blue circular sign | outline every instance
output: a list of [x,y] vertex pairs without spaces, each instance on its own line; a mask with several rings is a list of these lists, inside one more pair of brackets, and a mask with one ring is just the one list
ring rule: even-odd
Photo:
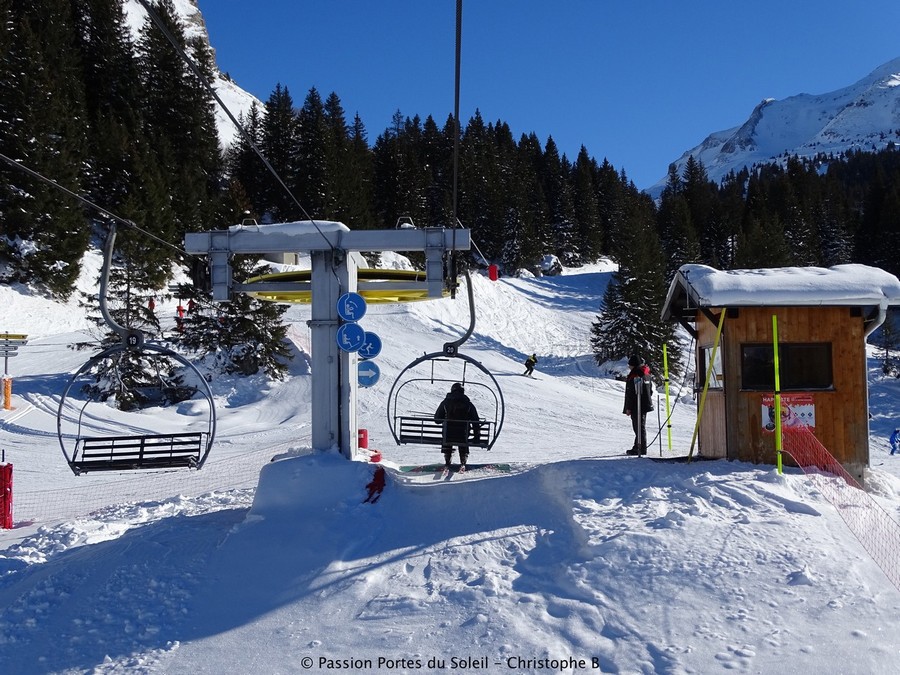
[[364,361],[358,364],[358,384],[363,387],[369,387],[375,384],[378,380],[380,376],[380,369],[374,362],[368,361]]
[[382,351],[382,342],[379,336],[373,332],[366,331],[364,341],[358,352],[360,358],[367,359],[371,359],[377,356]]
[[364,298],[357,293],[351,292],[342,294],[337,302],[337,310],[339,317],[345,321],[352,322],[357,322],[366,314],[366,303]]
[[336,334],[337,344],[341,350],[349,352],[357,352],[362,345],[365,339],[365,332],[363,328],[355,323],[346,323],[339,327]]

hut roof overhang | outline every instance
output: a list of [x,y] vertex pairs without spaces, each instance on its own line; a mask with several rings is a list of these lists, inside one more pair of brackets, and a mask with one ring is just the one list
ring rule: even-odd
[[688,264],[680,268],[670,286],[662,311],[662,320],[694,321],[698,310],[710,308],[759,307],[845,306],[862,308],[864,312],[883,311],[889,306],[900,305],[900,279],[878,268],[859,264],[844,264],[828,268],[814,267],[794,267],[730,270],[724,271],[700,264]]

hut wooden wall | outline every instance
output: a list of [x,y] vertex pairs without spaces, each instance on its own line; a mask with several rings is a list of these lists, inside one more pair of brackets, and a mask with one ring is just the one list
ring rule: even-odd
[[[717,449],[724,435],[725,455],[728,459],[775,464],[774,435],[763,430],[762,409],[762,391],[741,391],[740,346],[745,343],[772,343],[772,314],[778,315],[779,342],[822,342],[832,344],[833,391],[781,392],[812,395],[815,407],[815,437],[853,474],[861,478],[863,468],[868,466],[868,407],[864,328],[862,316],[853,316],[849,307],[786,307],[774,308],[740,307],[737,317],[726,316],[721,344],[724,381],[724,405],[705,409],[701,425],[701,451],[704,456],[722,456]],[[713,345],[716,327],[703,314],[697,313],[698,345]]]

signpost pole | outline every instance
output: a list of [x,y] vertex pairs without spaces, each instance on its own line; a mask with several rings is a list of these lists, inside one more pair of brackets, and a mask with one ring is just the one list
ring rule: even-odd
[[4,359],[4,372],[2,380],[3,384],[4,409],[11,410],[12,380],[9,376],[8,369],[8,359],[17,355],[18,347],[27,344],[27,334],[12,334],[7,332],[5,333],[0,333],[0,354]]

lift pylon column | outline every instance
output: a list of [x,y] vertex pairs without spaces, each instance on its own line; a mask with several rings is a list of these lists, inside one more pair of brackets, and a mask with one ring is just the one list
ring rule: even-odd
[[308,323],[311,334],[311,358],[312,380],[311,391],[312,445],[315,450],[326,450],[337,446],[345,457],[351,458],[355,455],[357,440],[352,431],[356,426],[357,353],[340,350],[337,341],[337,333],[340,323],[337,307],[338,300],[343,293],[357,291],[357,269],[353,256],[327,250],[311,252],[312,273],[311,278],[311,318]]

